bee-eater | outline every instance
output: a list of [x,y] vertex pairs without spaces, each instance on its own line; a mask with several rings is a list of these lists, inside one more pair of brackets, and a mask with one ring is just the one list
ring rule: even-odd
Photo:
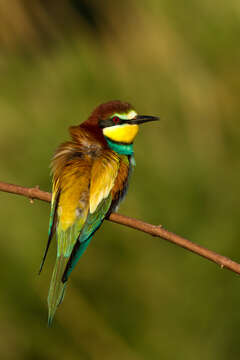
[[48,298],[48,306],[49,312],[48,323],[51,324],[58,305],[61,303],[68,278],[78,261],[90,242],[94,234],[108,215],[116,209],[126,193],[130,175],[135,164],[133,148],[133,142],[137,134],[140,124],[151,121],[158,120],[158,117],[152,116],[139,115],[129,103],[118,101],[110,101],[97,107],[88,119],[78,126],[73,126],[69,129],[72,140],[64,143],[59,146],[52,160],[53,186],[48,241],[40,269],[43,267],[50,243],[55,232],[57,240],[57,257],[51,281]]

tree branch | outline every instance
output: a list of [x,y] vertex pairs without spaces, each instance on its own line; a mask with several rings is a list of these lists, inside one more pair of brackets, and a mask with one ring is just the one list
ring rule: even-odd
[[[159,237],[170,242],[182,247],[207,259],[219,265],[223,268],[225,267],[230,270],[240,275],[240,264],[237,263],[228,258],[210,250],[188,240],[180,236],[168,231],[161,226],[157,226],[132,218],[115,213],[112,213],[107,220],[130,227],[149,234],[153,236]],[[47,202],[51,202],[51,194],[40,190],[39,187],[29,188],[17,185],[9,184],[4,182],[0,182],[0,191],[12,193],[23,196],[28,197],[32,202],[35,198]]]

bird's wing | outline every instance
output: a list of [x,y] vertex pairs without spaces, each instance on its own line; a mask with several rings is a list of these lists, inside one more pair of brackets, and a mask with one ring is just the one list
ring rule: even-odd
[[[64,162],[62,158],[60,163],[59,161],[59,157],[65,150],[65,154],[70,149],[65,149],[61,146],[55,156],[56,160],[54,165],[53,187],[49,225],[48,238],[46,248],[43,257],[39,272],[40,273],[43,267],[49,248],[53,236],[57,227],[57,234],[59,239],[58,244],[58,253],[64,254],[64,250],[63,247],[69,247],[69,250],[66,249],[66,254],[70,254],[75,242],[87,216],[89,199],[89,185],[92,161],[89,156],[85,158],[82,153],[77,157],[74,157]],[[56,166],[56,162],[58,162],[60,166]],[[65,144],[69,147],[68,143]]]
[[48,238],[47,243],[42,260],[39,271],[39,275],[41,273],[43,266],[45,262],[46,258],[49,248],[51,242],[56,229],[57,209],[59,197],[60,191],[59,193],[58,181],[53,184],[53,190],[51,202],[51,209],[49,223]]
[[84,154],[80,157],[77,157],[67,162],[61,173],[60,182],[60,192],[57,210],[57,216],[58,220],[57,229],[57,237],[58,247],[57,254],[58,256],[62,255],[66,257],[69,257],[83,227],[87,217],[89,209],[89,193],[91,174],[93,159],[89,156]]
[[49,318],[49,323],[50,325],[57,307],[61,302],[63,298],[65,288],[65,284],[61,280],[70,256],[78,239],[80,233],[86,221],[89,209],[89,194],[91,171],[93,160],[89,155],[83,153],[68,160],[62,168],[57,181],[59,181],[59,197],[56,210],[57,214],[56,216],[57,220],[56,228],[57,236],[57,257],[53,273],[48,296]]
[[91,239],[96,230],[98,229],[105,217],[111,205],[112,200],[112,196],[111,192],[118,174],[120,160],[118,156],[110,150],[105,150],[100,157],[95,160],[92,167],[89,196],[89,209],[87,217],[77,242],[76,242],[70,257],[63,276],[63,282],[67,281],[68,277],[78,261]]

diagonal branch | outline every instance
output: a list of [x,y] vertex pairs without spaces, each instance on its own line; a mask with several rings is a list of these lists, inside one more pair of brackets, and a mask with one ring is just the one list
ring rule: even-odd
[[[132,218],[115,213],[112,213],[108,219],[113,222],[124,225],[163,239],[173,243],[184,248],[205,258],[219,265],[223,268],[225,267],[230,270],[240,275],[240,264],[237,263],[228,258],[190,241],[180,236],[168,231],[161,226],[157,226]],[[31,200],[36,199],[42,200],[47,202],[51,202],[51,194],[47,192],[41,191],[38,187],[30,188],[25,187],[17,185],[9,184],[4,182],[0,182],[0,191],[12,193],[20,195],[27,197]]]

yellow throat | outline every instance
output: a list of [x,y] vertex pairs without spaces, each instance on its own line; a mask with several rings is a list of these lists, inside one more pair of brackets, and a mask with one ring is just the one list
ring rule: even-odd
[[132,143],[138,132],[139,126],[136,124],[130,125],[132,124],[120,124],[122,125],[117,125],[104,128],[103,131],[104,136],[108,137],[111,141],[127,143],[129,144]]

